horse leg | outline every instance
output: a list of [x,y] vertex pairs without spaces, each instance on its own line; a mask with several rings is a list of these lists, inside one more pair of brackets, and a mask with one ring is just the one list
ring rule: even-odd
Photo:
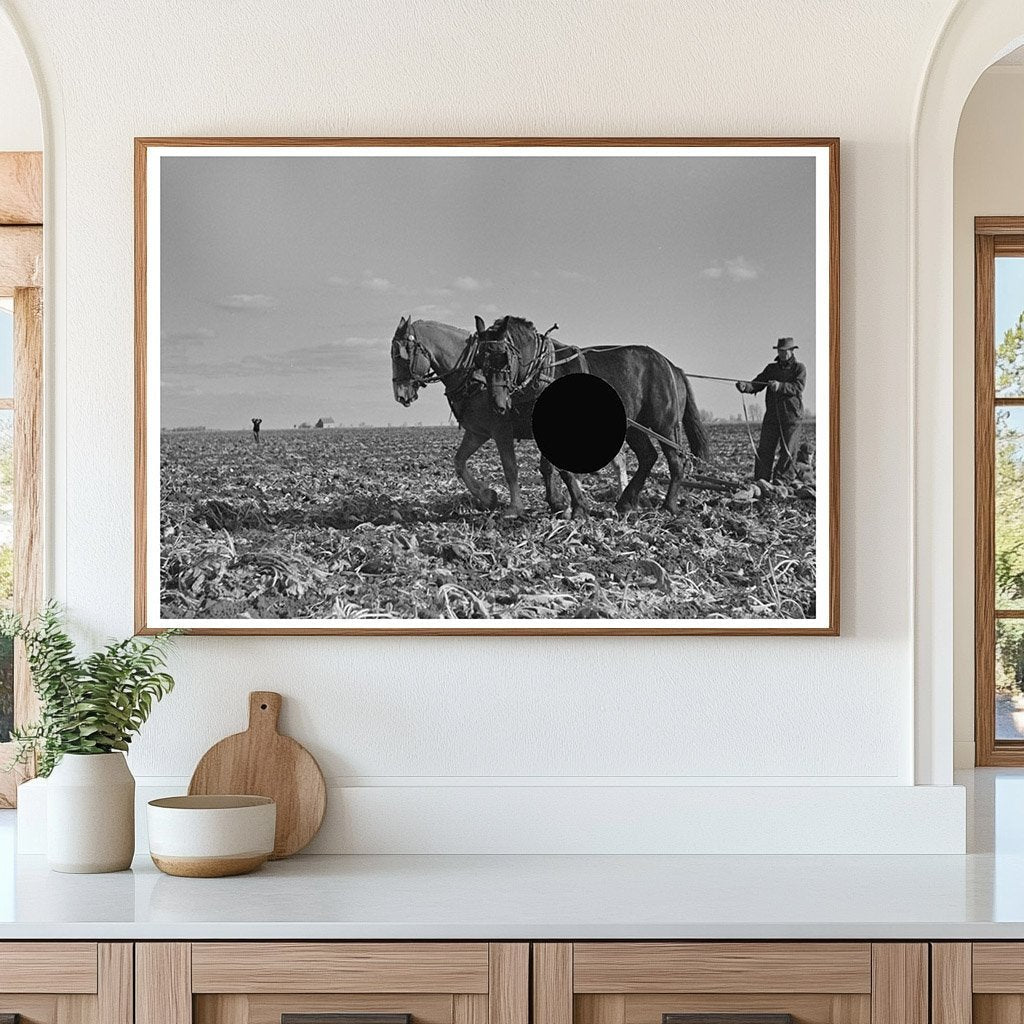
[[557,485],[552,463],[542,455],[540,459],[540,470],[544,484],[546,498],[551,512],[562,512],[568,507]]
[[454,461],[456,474],[463,482],[476,502],[485,509],[493,509],[497,506],[498,498],[497,493],[491,488],[484,487],[470,471],[467,466],[468,459],[489,439],[489,434],[472,432],[466,430],[455,454]]
[[641,432],[630,428],[625,438],[638,459],[638,468],[617,502],[616,507],[619,512],[625,512],[636,508],[639,497],[645,482],[657,460],[657,450],[650,438]]
[[629,479],[625,456],[621,450],[615,457],[611,464],[616,477],[617,488],[616,491],[616,499],[620,498],[628,483]]
[[559,475],[569,491],[571,504],[571,518],[576,519],[585,517],[589,515],[589,508],[585,497],[574,474],[568,471],[559,469]]
[[683,477],[684,471],[683,460],[678,451],[663,443],[661,447],[668,463],[670,474],[670,482],[663,503],[662,507],[674,516],[679,514],[679,507],[678,503],[683,487]]
[[518,467],[512,430],[510,425],[504,425],[494,436],[510,496],[510,506],[507,516],[512,517],[521,517],[525,511],[522,499],[518,476]]

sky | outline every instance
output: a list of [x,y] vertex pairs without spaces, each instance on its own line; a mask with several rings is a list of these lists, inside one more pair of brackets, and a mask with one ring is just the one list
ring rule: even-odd
[[[526,317],[543,329],[558,321],[558,340],[574,345],[650,344],[691,372],[749,378],[771,360],[777,337],[794,336],[809,374],[804,406],[814,408],[814,160],[806,156],[532,157],[198,156],[161,158],[161,425],[247,429],[256,415],[267,430],[332,416],[340,425],[448,423],[449,413],[441,385],[430,386],[408,410],[393,401],[389,345],[401,315],[438,320],[471,330],[476,313],[489,323],[506,312]],[[733,385],[694,381],[699,407],[725,417],[741,412]]]
[[995,305],[994,312],[996,345],[1001,341],[1006,331],[1015,326],[1024,308],[1024,259],[1016,257],[1000,257],[995,260]]

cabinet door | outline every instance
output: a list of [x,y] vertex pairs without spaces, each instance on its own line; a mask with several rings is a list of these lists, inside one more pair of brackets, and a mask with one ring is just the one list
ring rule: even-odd
[[402,943],[141,943],[136,949],[137,1024],[529,1024],[529,946],[523,943],[406,942]]
[[1016,1024],[1024,1020],[1024,942],[977,942],[972,943],[938,943],[932,945],[933,979],[933,1013],[935,1024]]
[[132,1024],[132,945],[126,943],[53,942],[0,942],[0,1019],[11,1024]]
[[738,942],[613,942],[605,943],[540,943],[534,946],[534,1024],[928,1024],[928,953],[925,944]]

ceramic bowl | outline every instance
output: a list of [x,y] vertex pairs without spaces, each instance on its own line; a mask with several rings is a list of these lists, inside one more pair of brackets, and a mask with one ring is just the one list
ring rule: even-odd
[[261,866],[273,852],[276,822],[276,804],[268,797],[241,795],[205,795],[161,798],[149,802],[147,812],[150,850],[153,863],[166,874],[189,877],[223,877],[247,873]]

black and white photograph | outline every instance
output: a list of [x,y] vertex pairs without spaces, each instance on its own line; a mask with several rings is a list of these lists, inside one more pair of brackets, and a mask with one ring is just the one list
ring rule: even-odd
[[837,633],[838,142],[831,140],[586,140],[202,140],[138,139],[137,184],[137,613],[141,632],[177,626],[198,632]]

